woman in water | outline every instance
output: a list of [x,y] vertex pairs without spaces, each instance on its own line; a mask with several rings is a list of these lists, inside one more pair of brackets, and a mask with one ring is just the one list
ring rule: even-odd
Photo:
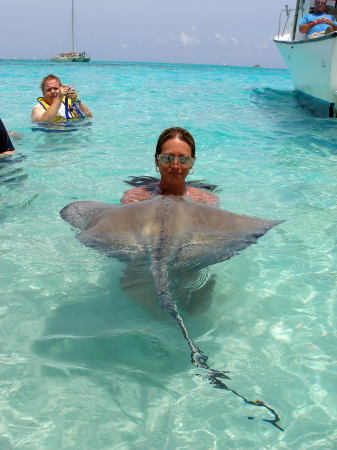
[[[125,191],[121,203],[126,203],[147,200],[159,195],[171,195],[183,197],[196,202],[217,206],[219,202],[218,197],[208,191],[216,189],[216,185],[208,185],[199,181],[189,182],[185,181],[195,162],[195,143],[191,134],[185,129],[178,127],[173,127],[163,131],[158,138],[155,155],[156,170],[160,173],[160,179],[149,177],[133,177],[131,181],[125,182],[138,187]],[[207,268],[200,270],[196,268],[181,269],[176,276],[176,298],[182,308],[192,314],[200,312],[207,309],[212,299],[212,295],[215,282],[215,275],[210,275]],[[148,278],[136,267],[129,265],[125,271],[121,283],[123,289],[140,304],[147,309],[155,310],[156,296],[153,286],[148,283]]]
[[194,182],[186,183],[185,180],[193,166],[195,161],[195,142],[191,134],[185,129],[178,127],[173,127],[163,131],[159,137],[156,145],[155,160],[156,169],[160,174],[160,180],[149,177],[135,177],[126,183],[139,186],[125,192],[121,202],[126,203],[150,199],[157,195],[172,195],[184,197],[196,202],[218,206],[218,198],[213,194],[204,189],[212,190],[217,186],[211,186],[198,182]]

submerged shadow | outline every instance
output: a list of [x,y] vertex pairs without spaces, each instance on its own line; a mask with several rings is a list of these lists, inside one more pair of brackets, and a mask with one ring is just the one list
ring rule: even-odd
[[185,370],[188,366],[188,349],[181,350],[181,337],[172,326],[172,322],[166,313],[167,320],[160,319],[133,302],[118,287],[118,278],[121,273],[119,264],[111,262],[111,266],[100,277],[99,285],[94,288],[88,284],[87,290],[93,295],[80,300],[75,300],[63,304],[54,310],[46,322],[43,335],[35,341],[32,348],[33,352],[45,361],[46,366],[50,365],[74,373],[82,372],[87,373],[94,371],[113,372],[118,369],[126,368],[151,373],[169,374]]
[[252,102],[259,106],[262,110],[266,111],[273,116],[285,116],[295,121],[303,118],[303,111],[309,117],[326,119],[329,118],[329,103],[310,96],[296,90],[287,90],[273,89],[268,87],[266,88],[256,88],[251,90],[250,94]]
[[251,96],[252,102],[256,104],[261,112],[267,115],[268,119],[268,126],[273,128],[273,134],[277,137],[282,138],[282,146],[278,141],[277,144],[280,148],[280,152],[284,157],[284,153],[291,154],[294,150],[296,146],[296,155],[303,154],[304,157],[308,152],[317,154],[323,157],[329,156],[337,153],[337,140],[335,131],[337,118],[328,118],[327,103],[324,103],[322,109],[322,102],[313,102],[313,99],[295,90],[291,91],[277,90],[269,88],[255,89],[251,91]]
[[21,154],[12,154],[0,158],[0,184],[5,184],[10,188],[14,188],[22,185],[23,181],[28,178],[28,176],[24,171],[24,170],[19,164],[23,162],[27,157]]
[[9,155],[0,158],[0,200],[1,204],[0,221],[4,221],[9,216],[16,212],[29,206],[37,196],[37,194],[27,197],[27,194],[25,186],[25,181],[27,180],[28,176],[24,169],[23,164],[27,156],[17,153]]
[[273,116],[280,116],[291,117],[296,120],[303,116],[303,110],[309,114],[307,115],[312,115],[311,111],[305,108],[303,104],[299,101],[298,92],[294,90],[288,90],[274,89],[268,87],[264,88],[255,88],[250,91],[250,96],[252,103],[257,105],[262,110]]

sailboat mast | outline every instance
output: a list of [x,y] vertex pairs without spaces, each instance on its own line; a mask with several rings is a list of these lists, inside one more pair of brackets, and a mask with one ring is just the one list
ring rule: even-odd
[[72,50],[73,54],[75,52],[74,39],[74,0],[72,0]]

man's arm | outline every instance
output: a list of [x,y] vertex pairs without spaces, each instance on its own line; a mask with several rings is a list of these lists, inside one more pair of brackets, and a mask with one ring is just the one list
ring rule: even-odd
[[333,17],[330,19],[326,17],[322,17],[324,18],[317,19],[313,21],[303,24],[299,26],[299,31],[302,33],[307,33],[315,26],[319,24],[325,24],[329,26],[335,30],[337,30],[337,23]]
[[62,85],[59,89],[56,95],[48,109],[46,110],[37,106],[33,108],[31,117],[33,122],[56,122],[57,118],[58,111],[62,102],[63,95],[66,95],[69,90],[68,86]]
[[52,122],[56,121],[57,117],[58,110],[61,104],[61,99],[57,97],[47,110],[44,110],[42,106],[35,106],[32,111],[31,118],[33,122]]
[[300,25],[299,27],[299,31],[302,33],[307,34],[310,29],[314,27],[314,26],[318,24],[318,21],[314,20],[316,21],[309,22],[305,24]]
[[80,109],[86,117],[91,117],[89,118],[93,117],[92,113],[91,112],[88,107],[87,107],[81,102],[80,101],[79,107]]

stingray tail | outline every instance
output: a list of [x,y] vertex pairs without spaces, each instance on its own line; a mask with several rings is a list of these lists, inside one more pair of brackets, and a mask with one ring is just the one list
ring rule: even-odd
[[159,219],[161,226],[160,239],[158,244],[152,252],[152,273],[156,291],[160,302],[161,308],[169,312],[180,328],[184,337],[188,344],[191,351],[191,361],[194,366],[206,370],[208,380],[215,388],[229,391],[242,399],[248,404],[264,408],[273,414],[274,419],[262,419],[270,423],[277,428],[283,431],[283,429],[279,424],[280,418],[276,411],[260,400],[251,401],[227,385],[223,380],[229,378],[225,372],[210,368],[207,363],[208,357],[203,351],[196,346],[191,338],[182,318],[179,313],[176,303],[173,298],[171,284],[169,279],[168,266],[168,257],[167,248],[169,243],[166,240],[167,232],[166,228],[170,205],[170,199],[164,196],[162,200],[164,202]]
[[[176,303],[173,299],[172,292],[169,281],[168,273],[166,265],[160,265],[156,265],[157,269],[154,274],[154,278],[158,296],[160,300],[161,308],[167,311],[177,323],[184,337],[187,342],[191,352],[191,361],[194,366],[206,370],[208,380],[213,387],[219,389],[226,390],[243,399],[245,403],[255,406],[262,407],[268,410],[274,417],[271,419],[262,419],[263,421],[268,422],[283,432],[285,430],[279,425],[280,418],[277,412],[267,404],[260,400],[249,400],[243,395],[228,386],[224,381],[231,378],[227,375],[228,372],[210,368],[207,363],[208,357],[193,341],[178,310]],[[160,271],[157,267],[161,267]],[[253,417],[249,417],[249,419],[253,419]]]

